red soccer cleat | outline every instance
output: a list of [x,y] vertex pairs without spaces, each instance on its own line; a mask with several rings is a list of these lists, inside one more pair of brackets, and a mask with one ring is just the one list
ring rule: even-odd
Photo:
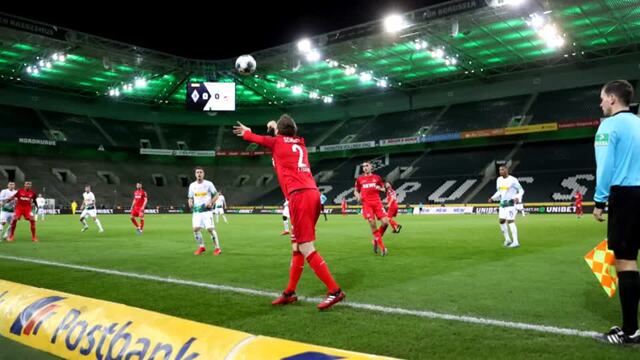
[[33,237],[32,240],[32,242],[36,243],[39,242],[38,238],[37,237]]
[[222,252],[220,248],[216,248],[213,253],[213,255],[217,256],[221,254]]
[[291,292],[287,293],[288,292],[283,292],[278,298],[272,301],[272,305],[276,306],[279,305],[286,305],[291,304],[297,302],[298,298],[295,292]]
[[194,255],[199,255],[205,252],[206,251],[205,247],[199,247],[194,253]]
[[6,239],[7,242],[12,242],[14,241],[14,237],[13,235],[9,235]]
[[285,230],[281,232],[281,235],[286,235],[290,234],[290,232],[286,230]]
[[346,296],[346,294],[340,289],[334,293],[329,293],[324,301],[323,301],[317,305],[318,309],[322,311],[322,310],[326,310],[328,309],[337,303],[343,300]]

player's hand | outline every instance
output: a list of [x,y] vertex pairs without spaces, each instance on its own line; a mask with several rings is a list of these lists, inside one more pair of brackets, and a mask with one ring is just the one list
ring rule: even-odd
[[513,198],[514,204],[518,204],[520,202],[518,198],[514,198],[514,200]]
[[491,199],[490,197],[488,200],[488,203],[492,203],[493,201],[492,197]]
[[603,214],[603,209],[594,208],[593,215],[595,219],[599,222],[604,222],[605,220]]
[[239,122],[236,123],[239,125],[234,126],[233,129],[233,133],[237,135],[238,136],[242,137],[246,131],[250,131],[252,130],[248,127]]

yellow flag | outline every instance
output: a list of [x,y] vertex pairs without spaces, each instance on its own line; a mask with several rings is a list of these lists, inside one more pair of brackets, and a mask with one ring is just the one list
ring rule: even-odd
[[610,298],[614,296],[617,288],[617,274],[615,268],[615,257],[613,251],[609,250],[607,244],[608,244],[607,239],[605,239],[593,249],[586,254],[584,258],[587,263],[602,286],[604,290]]

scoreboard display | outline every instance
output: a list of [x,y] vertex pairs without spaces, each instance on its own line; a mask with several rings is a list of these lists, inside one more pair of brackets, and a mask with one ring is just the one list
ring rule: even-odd
[[231,82],[193,82],[187,84],[186,101],[187,109],[198,111],[235,111],[235,83]]

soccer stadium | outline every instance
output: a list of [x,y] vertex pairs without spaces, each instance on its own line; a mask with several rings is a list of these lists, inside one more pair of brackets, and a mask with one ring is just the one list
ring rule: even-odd
[[[27,13],[0,9],[0,348],[0,359],[280,359],[284,360],[469,358],[526,359],[640,359],[638,247],[640,219],[634,197],[640,184],[640,124],[637,101],[640,90],[640,0],[454,0],[429,1],[388,13],[375,2],[361,2],[377,16],[343,26],[325,16],[325,31],[303,35],[296,28],[286,28],[290,39],[271,45],[255,45],[247,34],[248,51],[206,59],[138,45],[135,39],[111,39],[93,28],[73,28]],[[290,16],[314,16],[311,5]]]

